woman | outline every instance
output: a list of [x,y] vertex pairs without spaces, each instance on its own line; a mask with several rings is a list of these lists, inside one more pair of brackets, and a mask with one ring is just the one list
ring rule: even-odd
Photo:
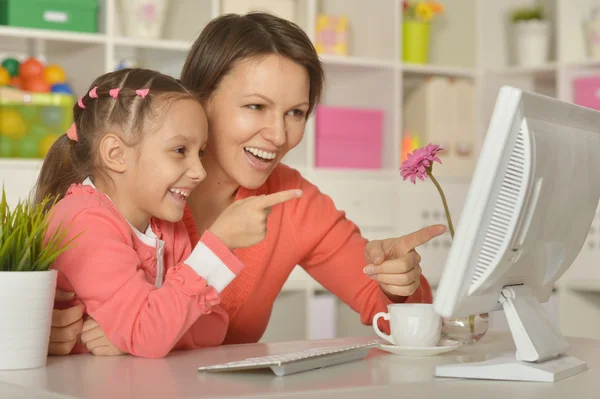
[[[419,267],[420,257],[414,248],[445,232],[444,226],[435,225],[400,238],[369,242],[360,236],[358,229],[337,210],[330,198],[322,194],[296,171],[279,163],[283,156],[301,142],[307,119],[318,101],[324,81],[323,70],[314,47],[302,30],[292,23],[269,14],[254,13],[243,16],[224,15],[210,22],[190,50],[182,72],[182,83],[202,96],[210,127],[209,141],[202,161],[208,175],[190,196],[184,218],[193,245],[222,212],[230,212],[236,201],[249,197],[295,188],[303,189],[303,196],[298,200],[273,207],[269,216],[267,237],[260,244],[247,248],[238,248],[235,252],[247,267],[221,294],[221,303],[229,315],[230,323],[224,344],[257,342],[265,332],[274,301],[293,268],[298,264],[325,287],[359,313],[364,324],[370,324],[373,316],[392,302],[431,302],[431,290]],[[55,311],[49,352],[56,354],[69,353],[81,330],[83,308],[73,307],[63,311]],[[81,337],[91,352],[110,355],[114,350],[93,321],[88,321]]]

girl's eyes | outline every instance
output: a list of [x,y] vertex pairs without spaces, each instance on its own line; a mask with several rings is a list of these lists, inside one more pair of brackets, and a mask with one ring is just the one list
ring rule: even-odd
[[173,151],[179,154],[185,154],[185,149],[186,151],[185,147],[178,147],[173,150]]
[[199,156],[201,159],[204,155],[205,150],[203,149],[202,148],[199,152]]

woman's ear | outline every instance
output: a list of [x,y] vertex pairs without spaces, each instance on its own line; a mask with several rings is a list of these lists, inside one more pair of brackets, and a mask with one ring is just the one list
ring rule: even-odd
[[109,133],[102,138],[99,149],[101,161],[111,170],[117,173],[124,173],[127,169],[127,164],[125,160],[125,155],[126,149],[122,140],[114,134]]

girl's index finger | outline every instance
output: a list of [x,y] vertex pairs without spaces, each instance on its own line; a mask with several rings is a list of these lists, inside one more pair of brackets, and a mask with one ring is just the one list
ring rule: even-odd
[[277,204],[281,203],[300,197],[302,194],[302,190],[298,189],[289,190],[278,192],[261,197],[257,198],[257,201],[259,208],[264,209],[269,208]]

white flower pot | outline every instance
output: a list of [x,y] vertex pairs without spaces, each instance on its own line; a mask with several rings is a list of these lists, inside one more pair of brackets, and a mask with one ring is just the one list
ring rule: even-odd
[[126,36],[132,37],[155,38],[160,38],[162,35],[165,18],[167,11],[168,0],[119,0],[119,16],[122,33]]
[[533,66],[543,64],[548,62],[550,34],[549,23],[546,21],[533,20],[531,21],[518,22],[513,24],[514,41],[516,53],[516,64],[520,66]]
[[54,269],[50,271],[30,272],[0,272],[0,370],[28,369],[42,367],[46,365],[52,314],[56,285],[57,273]]

